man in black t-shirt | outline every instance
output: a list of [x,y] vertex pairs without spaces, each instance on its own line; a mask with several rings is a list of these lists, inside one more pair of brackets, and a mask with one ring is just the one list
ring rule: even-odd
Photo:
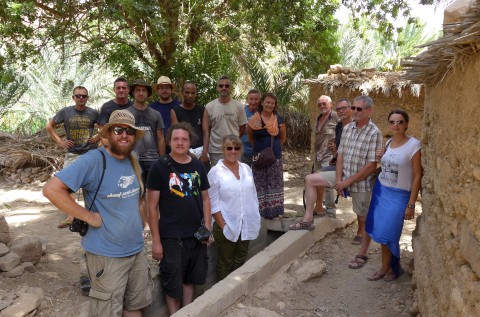
[[196,86],[193,82],[185,81],[181,91],[183,98],[183,103],[174,106],[170,113],[172,124],[179,122],[188,122],[192,126],[197,137],[196,141],[192,143],[190,151],[206,165],[207,169],[209,168],[208,149],[210,133],[209,131],[208,116],[205,112],[204,106],[195,104],[196,96]]
[[118,77],[114,82],[114,88],[115,98],[106,102],[101,106],[100,110],[100,114],[98,122],[100,129],[108,122],[111,114],[114,110],[123,110],[133,105],[132,101],[128,99],[129,91],[129,86],[127,80],[122,77]]
[[170,160],[177,173],[160,159],[151,167],[147,182],[147,204],[152,243],[152,258],[160,261],[161,283],[166,295],[166,301],[170,316],[180,309],[182,304],[187,305],[193,301],[194,291],[194,285],[202,285],[206,282],[207,262],[207,244],[212,242],[212,238],[201,243],[194,238],[194,234],[201,225],[202,219],[207,230],[211,230],[211,218],[210,201],[208,193],[209,184],[205,168],[200,161],[188,155],[189,149],[194,138],[194,133],[190,125],[184,121],[172,125],[168,132],[167,137],[171,145]]

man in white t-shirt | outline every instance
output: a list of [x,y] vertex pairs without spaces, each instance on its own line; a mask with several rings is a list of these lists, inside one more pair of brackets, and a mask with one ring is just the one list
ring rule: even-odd
[[231,98],[232,84],[230,78],[226,76],[221,76],[217,82],[217,89],[220,97],[208,103],[205,108],[208,115],[210,130],[210,134],[209,151],[211,166],[215,166],[219,159],[223,158],[223,152],[221,148],[223,136],[232,134],[240,137],[245,132],[247,120],[245,112],[242,103]]

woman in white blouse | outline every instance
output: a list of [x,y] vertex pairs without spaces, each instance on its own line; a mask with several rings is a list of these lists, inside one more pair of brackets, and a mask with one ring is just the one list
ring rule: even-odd
[[247,257],[249,242],[257,238],[260,228],[260,215],[256,190],[251,169],[248,165],[240,162],[243,148],[239,137],[232,135],[224,137],[222,145],[224,156],[208,173],[208,177],[210,185],[209,194],[211,202],[211,209],[214,222],[212,231],[214,236],[217,254],[216,272],[219,280],[224,278],[245,263]]

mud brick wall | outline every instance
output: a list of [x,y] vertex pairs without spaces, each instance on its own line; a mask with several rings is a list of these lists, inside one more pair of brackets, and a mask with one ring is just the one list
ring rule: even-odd
[[422,185],[422,202],[423,212],[417,221],[417,227],[414,233],[413,241],[415,264],[414,282],[417,286],[415,296],[422,316],[480,316],[480,153],[480,82],[477,77],[480,72],[480,58],[476,57],[466,64],[464,68],[451,71],[440,84],[426,88],[422,137],[422,163],[424,170]]

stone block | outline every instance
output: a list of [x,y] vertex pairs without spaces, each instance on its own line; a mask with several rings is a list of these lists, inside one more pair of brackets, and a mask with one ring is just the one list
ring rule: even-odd
[[20,262],[30,262],[34,264],[38,262],[42,255],[42,244],[40,239],[32,237],[24,237],[22,238],[16,239],[13,243],[10,248],[11,252],[17,253],[20,257]]
[[37,294],[31,293],[24,293],[19,296],[14,302],[14,303],[2,311],[2,317],[12,317],[25,316],[29,314],[35,310],[39,305],[41,301]]
[[21,264],[24,268],[24,270],[30,273],[35,273],[36,271],[36,267],[30,262],[25,262]]
[[0,258],[0,271],[7,272],[15,268],[20,262],[20,256],[13,252],[11,252],[1,257]]
[[9,278],[15,278],[21,276],[24,272],[24,267],[21,265],[19,265],[17,266],[11,270],[7,272],[3,272],[2,275],[3,276]]
[[0,244],[0,257],[6,255],[9,251],[9,249],[5,244],[1,243]]
[[0,243],[5,243],[7,246],[10,240],[9,233],[9,227],[4,216],[0,214]]
[[304,282],[321,276],[325,272],[326,268],[326,263],[321,260],[309,260],[305,261],[302,261],[302,264],[295,268],[293,272],[297,281]]

